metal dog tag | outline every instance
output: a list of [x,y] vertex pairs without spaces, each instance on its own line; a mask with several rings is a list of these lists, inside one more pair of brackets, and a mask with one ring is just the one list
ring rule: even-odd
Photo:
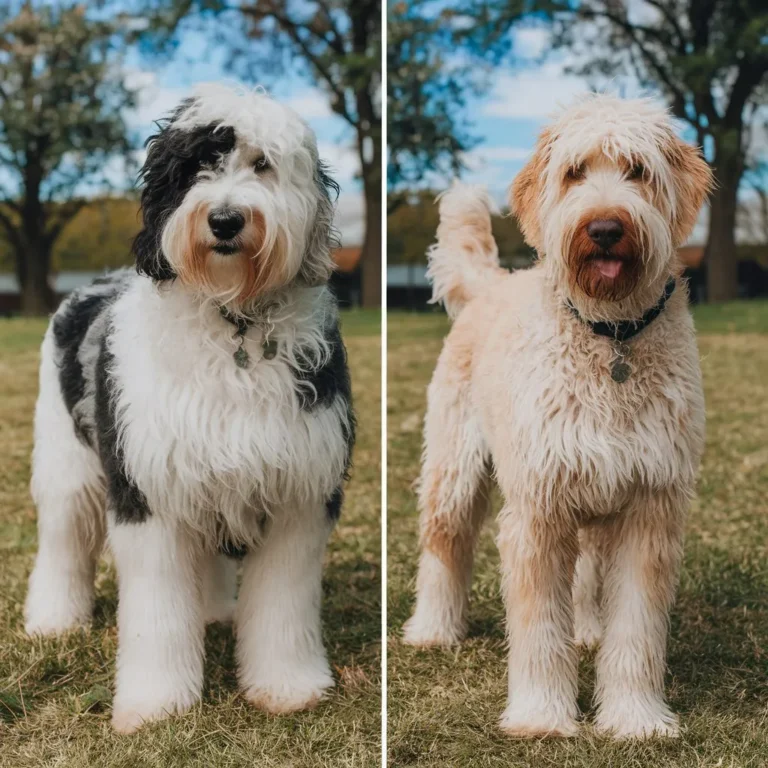
[[247,369],[250,364],[250,357],[248,353],[242,345],[235,351],[233,356],[235,363],[239,368],[243,369]]
[[627,381],[631,373],[631,366],[621,359],[617,359],[612,365],[611,370],[611,377],[615,382],[620,383]]
[[620,383],[627,381],[631,374],[632,369],[628,362],[627,363],[630,353],[630,349],[628,345],[624,343],[618,342],[614,346],[614,351],[616,355],[616,359],[611,363],[611,377],[615,382]]
[[265,341],[262,346],[263,354],[263,359],[267,360],[271,360],[275,358],[277,354],[278,350],[278,342],[275,340],[271,340],[269,341]]

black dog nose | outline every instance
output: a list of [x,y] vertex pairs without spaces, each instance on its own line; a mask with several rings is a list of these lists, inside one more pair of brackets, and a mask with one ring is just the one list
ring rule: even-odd
[[624,233],[623,225],[619,220],[613,219],[597,219],[590,222],[587,226],[587,234],[595,243],[605,250],[609,250],[614,245],[620,241]]
[[232,239],[243,229],[245,222],[244,216],[237,210],[225,208],[226,209],[217,209],[210,212],[208,217],[208,221],[211,231],[216,238],[222,240]]

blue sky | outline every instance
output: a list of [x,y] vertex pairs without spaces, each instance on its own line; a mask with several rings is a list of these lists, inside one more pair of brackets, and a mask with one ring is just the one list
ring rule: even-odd
[[541,58],[547,44],[548,34],[543,27],[533,24],[516,28],[511,34],[515,62],[514,66],[503,66],[490,75],[492,85],[487,95],[469,106],[473,119],[474,133],[481,141],[478,147],[471,151],[466,159],[469,168],[463,177],[468,181],[486,184],[499,202],[503,203],[510,182],[523,166],[530,155],[538,134],[552,113],[561,105],[569,102],[578,94],[587,89],[586,83],[580,79],[563,73],[564,61],[553,57],[542,64]]

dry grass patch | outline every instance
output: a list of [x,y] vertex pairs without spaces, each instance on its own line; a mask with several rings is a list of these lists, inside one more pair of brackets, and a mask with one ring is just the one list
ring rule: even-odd
[[150,768],[252,766],[304,768],[377,766],[380,762],[380,353],[378,313],[350,312],[343,315],[343,329],[349,352],[356,406],[360,425],[353,472],[341,521],[332,537],[324,577],[324,625],[326,644],[339,683],[332,697],[312,712],[275,718],[256,711],[238,695],[235,678],[233,637],[230,627],[209,627],[206,641],[207,659],[203,702],[186,715],[146,727],[134,737],[118,737],[109,726],[116,645],[116,587],[113,569],[103,562],[98,573],[96,611],[92,628],[57,640],[31,640],[23,633],[23,600],[35,550],[35,514],[28,491],[32,418],[37,386],[38,349],[46,324],[43,320],[0,320],[0,768],[37,768],[41,766]]
[[[670,768],[756,768],[768,765],[768,431],[768,335],[756,331],[768,332],[768,303],[696,309],[697,325],[708,332],[700,336],[708,419],[707,445],[697,499],[689,519],[685,564],[670,637],[667,688],[672,706],[681,715],[682,735],[678,740],[618,744],[595,736],[588,726],[576,740],[522,742],[507,738],[495,727],[506,697],[506,670],[502,604],[499,589],[498,560],[491,525],[482,537],[473,588],[469,639],[457,650],[417,650],[400,644],[401,628],[411,609],[417,561],[417,515],[411,486],[418,473],[425,391],[448,324],[444,315],[389,313],[388,466],[389,744],[391,766],[472,766],[600,768],[608,766]],[[583,711],[590,712],[594,672],[591,657],[581,661],[580,704]]]

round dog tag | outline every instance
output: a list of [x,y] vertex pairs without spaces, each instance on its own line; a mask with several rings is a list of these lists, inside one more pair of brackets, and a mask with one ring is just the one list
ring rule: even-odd
[[628,379],[631,373],[631,369],[630,365],[620,358],[612,364],[611,371],[611,376],[614,381],[618,383],[623,383]]
[[263,352],[263,359],[267,360],[271,360],[275,358],[277,354],[278,350],[278,342],[275,340],[269,340],[271,341],[264,342],[262,346]]

